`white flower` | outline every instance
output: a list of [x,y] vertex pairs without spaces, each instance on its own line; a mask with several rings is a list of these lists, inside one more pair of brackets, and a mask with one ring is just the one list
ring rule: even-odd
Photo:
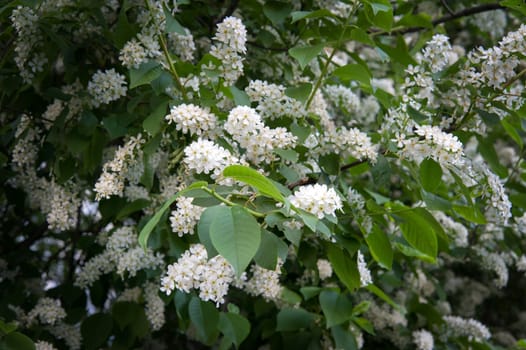
[[186,134],[202,136],[200,135],[210,135],[215,132],[217,121],[216,116],[208,110],[191,104],[183,104],[172,107],[169,114],[165,117],[169,124],[174,123],[176,124],[176,129],[181,131]]
[[127,84],[125,76],[118,73],[113,68],[105,71],[97,71],[92,77],[92,78],[88,84],[88,92],[93,98],[92,102],[95,107],[97,107],[102,104],[107,104],[120,98],[126,95],[127,91]]
[[38,300],[37,304],[28,314],[29,323],[31,323],[38,318],[41,324],[46,324],[53,325],[66,317],[66,313],[61,305],[60,300],[45,297]]
[[325,259],[318,259],[317,264],[318,271],[320,279],[323,280],[331,277],[333,272],[332,267],[329,261]]
[[444,316],[443,319],[446,323],[447,327],[454,336],[465,336],[472,340],[481,341],[489,339],[492,336],[487,327],[478,321],[473,319],[464,319],[460,317],[454,316]]
[[336,210],[342,209],[342,202],[339,196],[333,188],[329,188],[325,185],[316,184],[312,185],[303,186],[287,199],[290,199],[291,204],[316,216],[321,219],[326,215],[334,215]]
[[207,140],[199,139],[186,147],[184,150],[185,157],[183,158],[183,162],[189,169],[193,170],[198,174],[208,174],[212,173],[212,178],[216,178],[220,176],[224,168],[229,165],[235,164],[238,162],[237,158],[233,157],[229,151],[211,141]]
[[178,234],[179,237],[181,237],[185,234],[194,234],[194,228],[198,221],[204,208],[197,206],[192,204],[193,199],[185,197],[179,197],[177,200],[177,210],[172,211],[170,218],[171,227],[173,232]]
[[418,350],[433,350],[434,346],[434,340],[433,336],[429,331],[425,330],[420,330],[418,331],[414,331],[412,334],[413,338],[413,342],[414,342]]
[[365,262],[363,254],[358,249],[357,256],[357,261],[358,269],[360,277],[360,281],[361,287],[364,287],[372,283],[372,279],[370,270],[368,268],[366,263]]

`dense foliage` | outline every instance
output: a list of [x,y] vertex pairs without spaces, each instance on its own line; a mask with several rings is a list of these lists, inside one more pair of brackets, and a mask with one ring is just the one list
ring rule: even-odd
[[526,181],[525,142],[526,4],[521,0],[496,2],[395,0],[230,1],[148,0],[15,0],[0,4],[0,239],[0,349],[231,349],[526,349]]

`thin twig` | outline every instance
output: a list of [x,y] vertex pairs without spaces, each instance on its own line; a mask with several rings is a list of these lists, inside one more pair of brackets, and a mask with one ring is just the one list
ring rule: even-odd
[[454,15],[454,12],[447,3],[447,1],[445,0],[440,0],[442,4],[446,10],[450,15]]

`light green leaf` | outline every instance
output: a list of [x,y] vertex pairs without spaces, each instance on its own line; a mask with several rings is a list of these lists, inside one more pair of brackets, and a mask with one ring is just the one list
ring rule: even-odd
[[162,71],[161,67],[158,62],[154,61],[150,61],[142,64],[136,69],[134,68],[129,70],[130,78],[130,84],[129,88],[132,89],[138,86],[148,84],[155,79],[161,75]]
[[369,87],[370,85],[371,74],[365,67],[359,64],[348,64],[338,68],[334,70],[333,75],[337,77],[341,80],[345,82],[352,81],[357,81],[365,86]]
[[236,106],[250,106],[250,100],[247,94],[242,90],[241,90],[234,86],[230,86],[229,88],[234,100]]
[[371,232],[365,237],[368,246],[373,257],[379,264],[387,269],[391,269],[393,260],[393,250],[389,239],[386,233],[381,230],[377,225],[374,225]]
[[251,186],[257,190],[261,194],[274,199],[280,202],[284,202],[284,198],[277,187],[267,178],[263,175],[257,171],[249,167],[240,165],[232,165],[225,168],[223,172],[223,176],[233,178],[238,181],[243,182]]
[[379,288],[375,285],[374,284],[370,284],[365,287],[365,288],[372,293],[390,305],[404,315],[406,312],[405,308],[395,302],[386,294]]
[[357,350],[358,348],[354,335],[349,331],[348,327],[343,326],[339,325],[331,328],[331,333],[334,340],[338,349]]
[[302,83],[297,86],[290,87],[285,90],[285,94],[290,97],[295,99],[303,103],[305,103],[308,99],[312,90],[312,84],[308,83]]
[[165,23],[165,29],[166,33],[170,33],[174,32],[181,35],[185,35],[187,34],[184,27],[174,18],[170,12],[166,10],[164,11],[166,20]]
[[352,304],[346,296],[342,295],[338,292],[330,290],[325,290],[320,293],[319,298],[320,305],[325,316],[326,320],[326,327],[329,328],[335,325],[341,324],[349,319],[352,315]]
[[259,225],[255,218],[244,209],[238,206],[234,206],[225,211],[223,216],[217,216],[213,219],[209,230],[212,243],[219,253],[232,265],[238,277],[244,271],[256,253],[259,247],[261,238],[261,230]]
[[478,224],[486,224],[486,220],[484,216],[476,206],[466,206],[454,205],[453,210],[459,215],[465,219],[471,222]]
[[145,131],[152,135],[156,135],[162,128],[164,119],[167,113],[168,102],[166,101],[159,104],[153,111],[143,122],[143,127]]
[[322,288],[318,287],[306,286],[308,287],[304,287],[300,288],[300,293],[302,294],[305,301],[310,299],[318,295],[322,290]]
[[309,63],[311,61],[319,55],[325,46],[325,44],[317,44],[317,45],[297,47],[292,48],[288,51],[291,56],[297,60],[301,68],[304,69]]
[[504,0],[499,2],[499,4],[506,7],[510,8],[519,12],[523,15],[526,16],[526,2],[525,4],[523,0]]
[[210,235],[210,228],[213,221],[216,217],[222,217],[230,214],[230,208],[222,205],[219,205],[206,208],[204,212],[202,213],[198,223],[197,230],[200,242],[204,245],[207,251],[209,257],[216,256],[218,253],[213,244]]
[[246,318],[238,314],[228,312],[230,313],[220,313],[218,328],[230,342],[236,345],[236,347],[239,347],[243,341],[248,335],[250,331],[250,324]]
[[219,312],[212,303],[203,301],[199,297],[193,296],[188,306],[188,311],[191,322],[195,325],[199,339],[210,346],[216,339],[218,334]]

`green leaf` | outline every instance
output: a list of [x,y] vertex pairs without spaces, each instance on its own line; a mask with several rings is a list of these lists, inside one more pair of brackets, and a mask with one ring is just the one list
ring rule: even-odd
[[8,334],[12,332],[17,329],[17,325],[13,322],[5,323],[4,321],[0,320],[0,337],[6,334]]
[[311,11],[296,11],[291,13],[292,19],[291,23],[294,23],[300,20],[307,19],[326,18],[324,17],[332,18],[336,18],[336,16],[326,9],[319,9],[321,10]]
[[288,50],[289,54],[298,61],[300,66],[303,70],[309,63],[311,61],[319,55],[325,46],[325,44],[317,44],[317,45],[297,47],[292,48]]
[[433,263],[436,261],[431,257],[408,245],[397,242],[395,242],[395,247],[404,255],[410,257],[414,257],[426,262]]
[[522,150],[524,144],[522,139],[517,130],[518,129],[505,119],[501,119],[501,123],[503,127],[507,133],[519,146]]
[[386,294],[379,288],[375,285],[374,284],[370,284],[365,287],[365,288],[369,291],[374,294],[381,299],[403,314],[407,313],[406,312],[405,308],[395,302]]
[[209,257],[216,256],[218,253],[214,246],[210,237],[210,228],[213,221],[216,217],[222,217],[229,214],[230,210],[227,206],[218,205],[206,208],[204,212],[202,213],[198,223],[197,230],[200,242],[204,245],[207,251]]
[[447,200],[439,196],[425,191],[426,190],[421,190],[422,199],[423,199],[426,204],[426,207],[431,210],[435,210],[446,211],[451,209],[452,208],[452,204]]
[[285,95],[286,95],[299,101],[303,103],[306,103],[311,93],[312,89],[312,84],[308,83],[302,83],[297,86],[287,88],[285,91]]
[[241,90],[234,86],[230,86],[229,88],[234,100],[236,106],[250,106],[250,100],[247,94],[242,90]]
[[152,135],[156,135],[162,129],[165,116],[166,116],[168,103],[167,101],[159,104],[149,116],[144,120],[142,124],[145,131]]
[[375,335],[374,328],[370,321],[364,318],[361,317],[357,317],[353,319],[354,323],[371,335]]
[[267,178],[263,175],[257,171],[249,167],[240,165],[232,165],[225,168],[223,172],[223,176],[233,178],[238,181],[243,182],[251,186],[255,189],[261,194],[274,199],[280,202],[284,202],[284,198],[277,187]]
[[117,221],[128,216],[131,214],[141,210],[147,207],[150,203],[151,202],[147,199],[141,198],[129,203],[123,208],[120,210],[116,217]]
[[334,340],[338,349],[357,350],[358,348],[354,335],[349,331],[348,327],[339,326],[335,326],[331,328],[331,333]]
[[435,263],[438,250],[437,232],[435,232],[436,226],[441,227],[435,220],[434,224],[426,214],[428,212],[421,208],[416,208],[410,209],[402,205],[395,205],[394,208],[396,212],[391,214],[395,219],[400,222],[400,227],[403,235],[406,240],[411,246],[431,259]]
[[355,306],[352,311],[352,315],[355,316],[359,315],[367,311],[369,308],[371,304],[371,302],[369,301],[362,301],[362,302]]
[[471,222],[478,224],[486,224],[487,222],[484,216],[476,206],[466,206],[454,205],[453,210],[459,215],[465,219]]
[[287,249],[285,243],[279,238],[271,232],[261,229],[261,242],[258,250],[254,258],[255,262],[260,266],[266,269],[270,270],[274,270],[276,266],[278,255],[278,244],[285,245],[285,249]]
[[419,171],[420,175],[420,179],[422,186],[426,191],[430,192],[434,192],[439,186],[441,184],[442,170],[441,166],[435,161],[428,158],[421,162]]
[[204,181],[200,181],[193,184],[169,198],[161,207],[142,229],[139,235],[139,244],[143,249],[147,248],[148,239],[151,233],[158,223],[168,208],[176,201],[178,197],[183,195],[187,192],[193,189],[199,188],[208,184]]
[[162,69],[159,63],[155,61],[150,61],[142,64],[136,69],[130,69],[129,73],[130,75],[130,84],[129,88],[132,89],[138,86],[148,84],[155,79],[162,73]]
[[519,12],[523,15],[526,16],[526,5],[523,0],[504,0],[499,2],[500,5],[503,6],[510,8]]
[[244,271],[256,253],[259,247],[261,238],[261,229],[256,219],[243,208],[238,206],[234,206],[225,211],[223,216],[216,216],[212,221],[210,228],[210,235],[213,245],[222,256],[232,265],[238,277]]
[[325,316],[326,320],[326,327],[329,328],[335,325],[341,324],[349,319],[352,315],[352,304],[346,296],[342,295],[338,292],[330,290],[325,290],[320,293],[319,298],[320,305]]
[[248,335],[250,331],[250,324],[246,318],[238,314],[232,313],[220,313],[218,328],[230,342],[236,345],[236,347],[239,347],[243,341]]
[[90,316],[83,321],[81,327],[81,331],[83,342],[84,347],[88,350],[94,349],[98,349],[103,346],[106,342],[108,338],[112,333],[113,322],[112,317],[108,314],[102,313],[98,313]]
[[0,338],[0,349],[5,350],[35,350],[35,346],[33,342],[30,338],[23,334],[15,331],[8,334]]
[[374,41],[371,38],[367,32],[360,28],[356,28],[351,31],[351,39],[357,41],[358,41],[363,43],[374,47],[375,45]]
[[303,296],[304,300],[306,301],[318,295],[322,290],[323,289],[319,287],[315,287],[307,286],[309,287],[304,287],[300,288],[300,292]]
[[340,171],[340,168],[339,164],[340,160],[340,156],[336,154],[331,153],[329,154],[320,156],[319,159],[319,164],[323,171],[328,174],[331,175],[338,175]]
[[333,75],[337,77],[341,80],[345,82],[352,81],[357,81],[366,86],[370,86],[370,82],[371,76],[370,72],[363,66],[359,64],[348,64],[338,68],[334,70]]
[[347,253],[338,246],[334,244],[329,244],[327,247],[327,251],[328,257],[334,270],[336,274],[344,285],[351,291],[355,290],[360,287],[360,277],[355,259],[350,258]]
[[166,10],[164,11],[166,20],[165,25],[165,29],[166,33],[170,33],[174,32],[181,35],[185,35],[187,34],[184,27],[173,17],[170,11]]
[[219,322],[219,312],[212,303],[203,301],[194,295],[191,300],[188,307],[189,316],[191,321],[195,326],[200,340],[209,345],[213,343],[217,337],[218,333],[217,329]]
[[270,1],[265,1],[263,8],[263,12],[267,18],[271,20],[274,25],[278,25],[284,22],[284,20],[288,17],[292,10],[292,6],[288,2]]
[[277,322],[276,331],[293,331],[309,327],[313,321],[315,317],[315,315],[307,311],[302,308],[283,308],[277,315]]
[[386,233],[380,229],[377,225],[373,225],[372,230],[365,238],[370,250],[371,254],[376,261],[382,266],[387,269],[391,269],[393,260],[393,250],[389,239]]

